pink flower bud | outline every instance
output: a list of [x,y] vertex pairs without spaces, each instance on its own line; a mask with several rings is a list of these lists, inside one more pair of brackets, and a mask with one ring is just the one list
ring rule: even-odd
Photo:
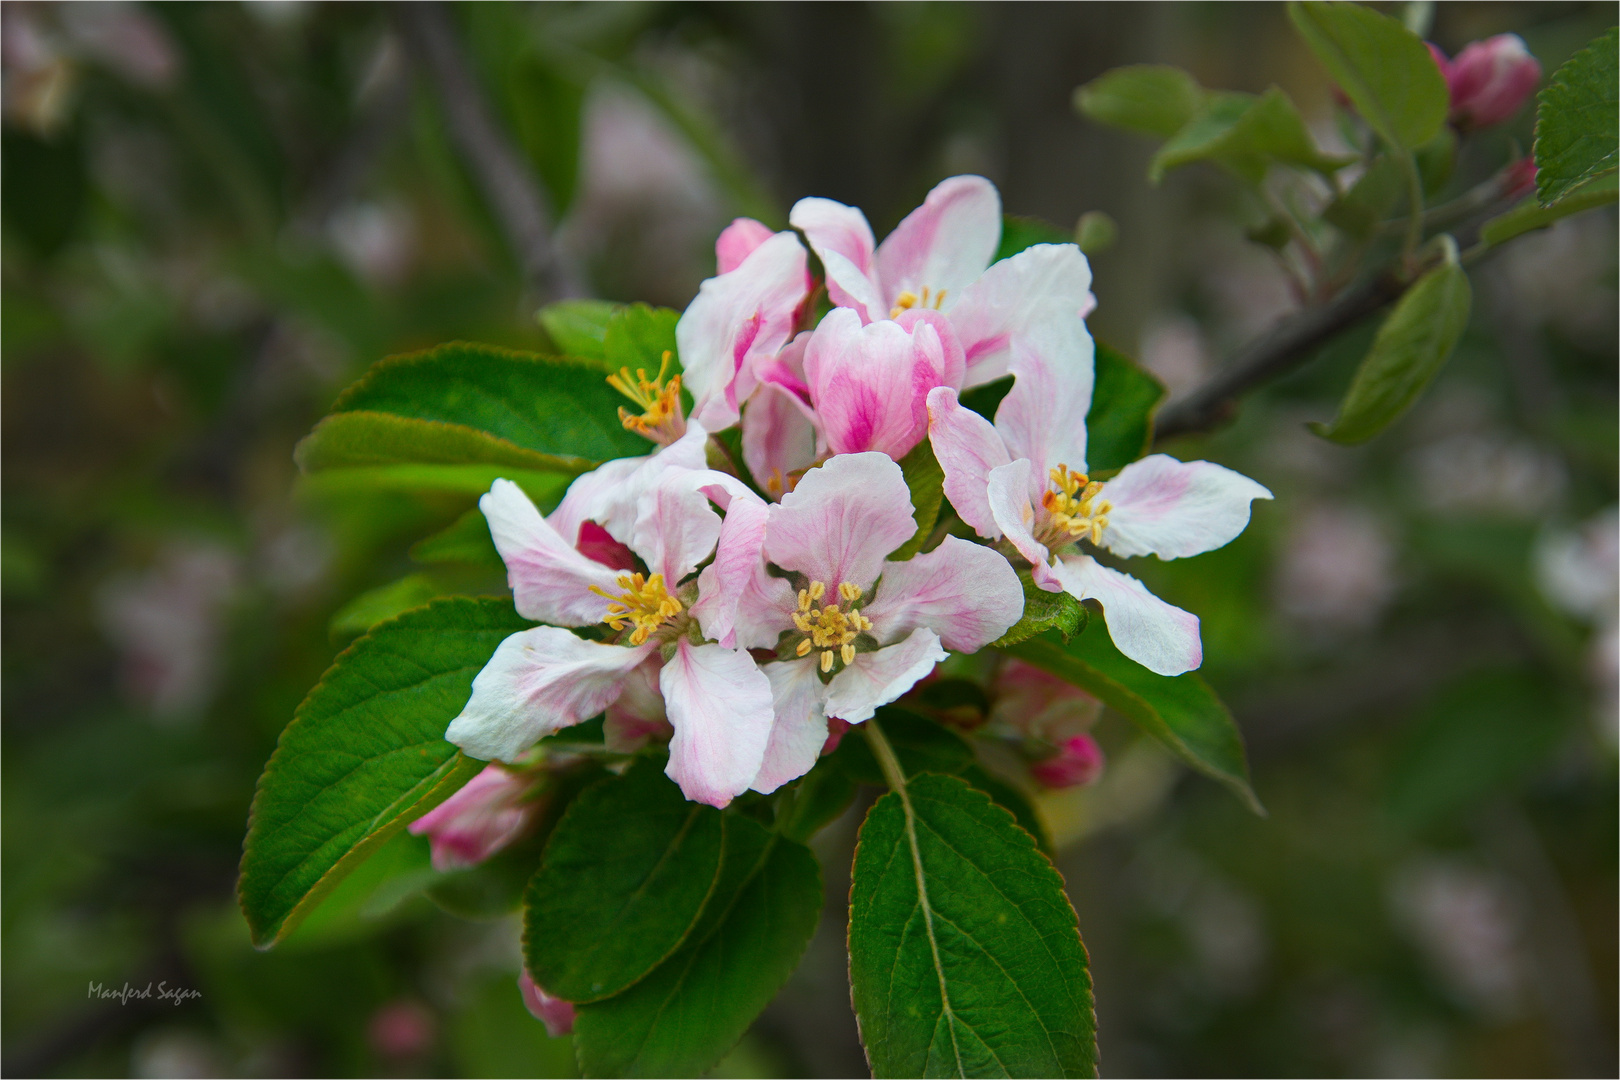
[[497,764],[491,764],[442,804],[410,825],[411,834],[430,836],[433,869],[443,872],[469,867],[483,861],[521,836],[533,821],[541,806],[540,802],[529,797],[536,781],[534,776],[512,772]]
[[1542,71],[1539,62],[1528,52],[1522,38],[1513,34],[1503,34],[1467,45],[1454,60],[1447,61],[1440,49],[1430,46],[1446,78],[1451,102],[1450,121],[1460,129],[1474,129],[1502,123],[1513,116],[1539,83]]
[[382,1005],[372,1016],[367,1026],[368,1041],[379,1056],[392,1059],[417,1057],[425,1053],[431,1048],[437,1033],[437,1023],[433,1014],[421,1003],[406,998]]
[[1031,764],[1030,774],[1045,787],[1059,789],[1093,783],[1101,774],[1105,760],[1102,750],[1089,735],[1079,735],[1062,742],[1056,756]]
[[834,717],[827,717],[828,735],[820,753],[822,757],[834,752],[851,726],[847,721]]
[[719,274],[724,274],[736,269],[757,248],[774,234],[769,227],[754,219],[739,217],[723,230],[716,242],[716,254]]
[[1504,198],[1527,194],[1535,189],[1537,169],[1533,158],[1525,157],[1504,168],[1499,176]]
[[1089,729],[1101,711],[1100,703],[1089,694],[1058,677],[1022,661],[1009,659],[998,673],[993,688],[995,697],[990,716],[991,723],[1005,726],[1026,736],[1058,744]]
[[565,1000],[551,996],[537,985],[525,969],[519,977],[519,985],[523,1000],[530,1013],[545,1025],[548,1035],[555,1038],[571,1033],[575,1018],[575,1010],[573,1004]]

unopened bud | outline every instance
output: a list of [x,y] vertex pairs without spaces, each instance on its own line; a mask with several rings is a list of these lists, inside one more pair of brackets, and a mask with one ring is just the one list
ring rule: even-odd
[[533,774],[517,773],[492,763],[442,804],[410,825],[409,832],[430,837],[433,869],[443,872],[469,867],[483,861],[521,836],[534,821],[541,804],[531,797],[536,780]]
[[1060,789],[1093,783],[1101,774],[1105,761],[1101,747],[1088,735],[1079,735],[1062,742],[1055,756],[1032,764],[1030,768],[1031,775],[1046,788]]
[[1534,90],[1542,75],[1541,65],[1528,51],[1522,39],[1516,34],[1503,34],[1467,45],[1455,58],[1448,61],[1440,50],[1430,46],[1446,79],[1450,97],[1450,119],[1453,125],[1464,130],[1492,126],[1510,119]]
[[519,985],[523,1000],[530,1013],[545,1025],[548,1035],[555,1038],[570,1034],[574,1025],[575,1011],[573,1004],[565,1000],[550,995],[537,985],[525,969],[520,975]]

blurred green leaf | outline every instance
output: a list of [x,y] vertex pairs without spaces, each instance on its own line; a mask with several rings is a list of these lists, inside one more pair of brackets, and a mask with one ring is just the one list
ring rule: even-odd
[[1188,124],[1202,103],[1204,92],[1189,73],[1174,66],[1145,64],[1117,68],[1076,89],[1073,101],[1075,108],[1085,116],[1100,123],[1168,138]]
[[909,491],[917,528],[912,537],[889,557],[895,560],[906,560],[917,554],[934,530],[943,499],[943,471],[934,454],[929,440],[925,437],[899,463]]
[[578,1008],[574,1040],[583,1073],[594,1076],[696,1076],[708,1072],[724,1057],[793,973],[816,927],[823,901],[821,875],[814,855],[802,844],[773,833],[749,818],[735,812],[724,814],[724,853],[717,882],[696,926],[678,950],[638,983],[619,995]]
[[1004,651],[1084,689],[1170,748],[1183,761],[1230,788],[1256,813],[1264,812],[1251,786],[1241,736],[1227,708],[1198,674],[1190,672],[1174,677],[1159,676],[1122,655],[1106,632],[1081,633],[1064,644],[1050,634],[1008,647]]
[[577,459],[536,452],[475,428],[461,424],[404,417],[385,412],[362,410],[335,413],[324,418],[295,448],[294,459],[305,472],[345,467],[397,464],[486,464],[529,470],[553,470],[571,473],[582,471]]
[[586,87],[557,70],[537,53],[530,52],[515,64],[508,85],[510,91],[507,96],[517,138],[532,163],[550,197],[552,211],[558,218],[565,214],[574,199],[578,181],[583,109]]
[[633,373],[643,369],[652,377],[656,377],[666,354],[671,358],[673,372],[680,372],[675,329],[681,313],[670,309],[636,303],[618,308],[609,318],[604,332],[604,359],[606,367],[615,372],[626,367]]
[[877,801],[862,826],[852,874],[849,941],[852,1000],[873,1076],[1096,1076],[1095,1016],[1087,958],[1061,877],[1009,813],[959,778],[923,774]]
[[1424,274],[1404,295],[1379,330],[1340,407],[1340,414],[1331,426],[1315,423],[1311,429],[1326,439],[1348,445],[1364,442],[1381,432],[1414,402],[1441,369],[1467,324],[1471,307],[1471,289],[1467,274],[1457,262],[1454,244],[1443,262]]
[[471,681],[506,636],[529,626],[505,600],[441,599],[379,626],[342,653],[295,712],[258,784],[243,856],[238,896],[257,946],[269,946],[286,934],[342,877],[387,838],[458,789],[481,768],[444,739],[444,730],[470,697]]
[[75,233],[87,202],[88,186],[83,151],[79,138],[65,134],[51,142],[7,124],[0,138],[0,156],[5,162],[5,185],[0,191],[0,213],[6,227],[24,240],[38,257],[48,258],[60,250]]
[[1323,219],[1358,240],[1371,238],[1404,195],[1404,182],[1400,168],[1395,160],[1386,156],[1376,159],[1346,193],[1334,199],[1323,212]]
[[363,593],[346,604],[335,613],[329,623],[329,634],[336,638],[351,637],[365,632],[375,625],[426,603],[441,593],[441,589],[432,578],[424,574],[412,574]]
[[475,508],[464,513],[448,527],[415,543],[410,549],[410,556],[414,562],[426,564],[452,563],[473,565],[504,569],[504,563],[495,546],[482,511]]
[[1329,173],[1356,159],[1322,153],[1287,94],[1275,86],[1259,96],[1223,92],[1212,93],[1192,120],[1164,144],[1149,166],[1149,179],[1156,184],[1168,170],[1198,161],[1215,161],[1253,184],[1261,181],[1272,161]]
[[1103,472],[1121,468],[1148,452],[1153,440],[1153,415],[1167,392],[1156,378],[1123,354],[1098,341],[1095,348],[1095,378],[1092,400],[1087,416],[1087,460],[1089,472]]
[[[1252,95],[1232,92],[1211,93],[1191,119],[1162,146],[1150,163],[1148,175],[1151,182],[1157,184],[1167,170],[1197,161],[1208,160],[1219,155],[1232,143],[1243,119],[1251,110],[1256,99]],[[1264,174],[1265,163],[1246,160],[1236,171],[1252,181],[1258,181]]]
[[571,474],[530,470],[497,465],[419,465],[402,464],[329,469],[299,478],[298,491],[320,497],[337,497],[375,492],[440,493],[475,497],[487,492],[496,478],[506,478],[517,484],[539,505],[550,503],[561,495],[573,478]]
[[598,361],[605,361],[605,340],[607,325],[614,312],[623,306],[617,302],[588,299],[573,299],[555,302],[542,307],[537,314],[538,320],[556,346],[569,356]]
[[1611,172],[1594,179],[1570,192],[1551,206],[1542,206],[1536,196],[1530,196],[1512,209],[1485,222],[1480,231],[1481,239],[1492,245],[1499,245],[1526,233],[1547,227],[1561,219],[1591,209],[1613,204],[1620,192],[1617,188],[1617,173]]
[[991,262],[1000,261],[1038,244],[1061,244],[1075,242],[1072,234],[1038,218],[1004,215],[1001,240]]
[[806,842],[824,827],[843,814],[854,799],[855,784],[845,771],[824,758],[804,776],[786,788],[778,806],[778,831],[790,839]]
[[1087,609],[1066,592],[1049,592],[1037,586],[1028,570],[1019,570],[1019,576],[1024,593],[1024,610],[1019,620],[1002,637],[991,643],[991,647],[1003,647],[1013,645],[1049,631],[1057,631],[1065,640],[1085,629],[1089,617]]
[[1614,170],[1620,161],[1620,60],[1616,57],[1620,41],[1620,28],[1611,28],[1559,68],[1540,94],[1533,150],[1537,166],[1537,195],[1543,206],[1551,206],[1603,172]]
[[1410,151],[1436,137],[1449,110],[1449,94],[1444,76],[1423,41],[1395,19],[1348,0],[1292,0],[1287,9],[1295,27],[1364,119],[1390,146]]
[[525,956],[529,972],[550,993],[576,1003],[596,1001],[618,993],[643,978],[679,946],[696,923],[721,871],[722,828],[720,811],[688,801],[655,761],[643,757],[622,777],[605,780],[579,795],[553,833],[525,897]]
[[1111,248],[1118,238],[1118,226],[1114,219],[1104,212],[1094,210],[1083,213],[1077,221],[1073,238],[1083,253],[1090,257],[1097,255]]

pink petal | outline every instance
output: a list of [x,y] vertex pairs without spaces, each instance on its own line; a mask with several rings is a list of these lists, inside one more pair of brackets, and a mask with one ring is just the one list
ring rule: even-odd
[[664,700],[659,689],[660,661],[655,655],[637,667],[626,677],[621,694],[604,712],[604,743],[609,750],[626,753],[636,752],[652,740],[667,741],[672,730],[667,718]]
[[795,233],[783,231],[761,244],[735,270],[705,281],[677,324],[676,335],[686,386],[694,396],[693,418],[709,430],[720,430],[737,423],[739,403],[749,397],[756,379],[755,366],[771,359],[790,341],[800,305],[807,295],[806,254]]
[[1540,63],[1528,52],[1522,39],[1516,34],[1502,34],[1467,45],[1448,66],[1441,65],[1447,77],[1453,119],[1465,126],[1481,127],[1494,125],[1510,119],[1533,92],[1542,74]]
[[543,1023],[549,1036],[557,1038],[570,1034],[574,1026],[575,1010],[572,1003],[549,995],[535,983],[525,969],[519,977],[519,986],[525,1005],[532,1015]]
[[579,526],[579,538],[576,548],[586,557],[611,569],[626,572],[635,570],[637,566],[635,554],[629,547],[612,538],[605,528],[591,521],[586,521]]
[[916,528],[910,496],[899,465],[881,453],[837,455],[804,475],[797,487],[770,510],[765,552],[768,560],[785,569],[799,572],[834,589],[847,581],[865,590],[877,577],[885,558],[909,539]]
[[1090,735],[1082,734],[1063,741],[1054,757],[1034,763],[1030,768],[1031,775],[1046,788],[1059,789],[1089,784],[1099,778],[1104,768],[1105,760],[1102,750]]
[[1121,653],[1159,675],[1174,676],[1199,667],[1202,657],[1198,618],[1154,596],[1137,578],[1103,566],[1088,555],[1065,556],[1054,570],[1065,590],[1078,599],[1095,599],[1102,605],[1108,632]]
[[875,241],[867,220],[858,209],[825,198],[806,198],[797,201],[790,214],[790,224],[803,232],[824,267],[829,298],[839,307],[853,308],[865,322],[886,318],[890,307],[884,303],[874,267]]
[[725,274],[739,267],[751,253],[774,235],[769,227],[754,219],[738,217],[722,231],[716,241],[717,274]]
[[972,653],[998,638],[1022,616],[1025,598],[1018,577],[1003,555],[983,546],[948,535],[937,548],[906,561],[885,563],[875,599],[861,611],[874,623],[872,633],[880,642],[897,640],[918,626],[926,626],[937,634],[947,649]]
[[1038,499],[1048,485],[1049,470],[1061,464],[1078,473],[1086,469],[1086,420],[1093,388],[1093,345],[1081,321],[1070,316],[1063,320],[1031,329],[1013,341],[1010,368],[1015,377],[1014,385],[998,408],[995,423],[1013,459],[1028,458],[1031,463],[1031,499]]
[[871,718],[877,708],[896,700],[947,657],[938,636],[925,627],[918,627],[901,641],[871,653],[860,654],[830,681],[827,687],[826,709],[828,714],[854,724]]
[[932,327],[940,340],[942,351],[940,359],[931,361],[938,372],[938,384],[960,389],[966,369],[965,353],[955,331],[952,320],[937,310],[926,308],[913,308],[900,313],[894,322],[915,337],[919,324],[926,324]]
[[683,638],[661,672],[660,684],[674,731],[666,771],[690,800],[722,808],[748,788],[762,765],[774,717],[770,681],[746,653],[711,644],[695,646]]
[[1051,554],[1048,548],[1037,540],[1033,532],[1035,513],[1028,496],[1031,470],[1029,461],[1023,458],[990,471],[987,489],[988,506],[998,527],[1008,540],[1031,563],[1034,580],[1045,591],[1061,591],[1063,587],[1052,573],[1050,565]]
[[926,396],[929,390],[942,383],[949,364],[949,326],[943,322],[913,321],[911,330],[889,319],[862,326],[855,311],[843,307],[828,314],[817,329],[805,353],[805,371],[823,435],[834,455],[877,451],[898,459],[921,441],[927,430]]
[[901,293],[908,291],[919,297],[925,286],[935,295],[945,290],[948,303],[987,269],[1001,239],[1001,204],[995,186],[981,176],[959,176],[945,179],[930,192],[924,203],[905,218],[877,249],[876,262],[884,306],[893,306]]
[[1001,532],[990,510],[987,493],[990,470],[1011,462],[1003,440],[988,419],[960,405],[956,391],[946,385],[930,390],[927,400],[930,421],[929,436],[934,453],[944,472],[944,494],[961,518],[981,536],[991,539],[1000,538]]
[[616,586],[616,572],[580,553],[543,518],[528,497],[514,482],[498,478],[478,503],[489,524],[491,536],[508,569],[508,579],[518,612],[527,618],[565,626],[587,626],[602,621],[608,601],[590,590],[593,585],[612,592]]
[[817,658],[767,663],[761,668],[770,680],[773,694],[774,722],[762,765],[752,784],[753,790],[767,794],[806,773],[815,765],[828,738],[828,725],[824,705],[826,690],[819,677]]
[[540,738],[595,716],[616,699],[628,674],[654,651],[655,644],[629,648],[583,640],[560,627],[542,626],[512,634],[503,641],[473,682],[471,698],[449,726],[445,738],[461,747],[470,757],[512,762]]
[[1107,482],[1098,498],[1110,504],[1101,544],[1122,557],[1151,554],[1167,559],[1185,557],[1220,548],[1240,534],[1249,522],[1252,500],[1273,498],[1268,489],[1239,473],[1207,461],[1184,463],[1163,454],[1154,454],[1127,465],[1115,478]]
[[818,432],[815,417],[809,406],[794,392],[778,384],[763,382],[750,400],[742,418],[742,449],[745,463],[757,483],[775,499],[787,490],[790,474],[812,465],[818,453]]
[[[796,594],[788,581],[768,573],[762,559],[753,569],[749,579],[738,598],[734,620],[734,647],[746,649],[775,649],[783,631],[792,628],[791,614],[796,610]],[[700,592],[704,579],[700,575]]]
[[1012,359],[1011,341],[1039,326],[1066,323],[1085,316],[1096,304],[1090,291],[1091,273],[1087,259],[1074,244],[1034,246],[990,266],[979,279],[966,287],[948,312],[965,351],[968,368],[963,386],[974,386],[1004,376]]
[[712,562],[699,575],[699,599],[691,609],[706,636],[729,648],[736,647],[736,629],[738,608],[764,563],[763,551],[768,517],[767,505],[751,492],[744,488],[731,497]]
[[561,503],[547,520],[571,544],[577,542],[583,522],[589,520],[601,524],[615,540],[630,545],[641,496],[657,486],[667,469],[705,469],[708,434],[699,424],[689,423],[686,433],[678,440],[649,456],[611,460],[596,469],[577,478],[570,486]]
[[1065,680],[1017,659],[1008,658],[996,677],[993,688],[994,701],[990,717],[992,722],[1004,725],[1031,737],[1057,742],[1087,731],[1097,720],[1102,706],[1098,700]]
[[683,470],[666,470],[657,486],[643,493],[629,546],[644,560],[651,572],[663,574],[666,588],[671,591],[714,551],[722,529],[722,521],[702,489],[717,474],[709,470]]
[[443,803],[409,825],[409,831],[415,835],[429,835],[433,866],[436,871],[446,872],[475,865],[502,849],[527,830],[542,804],[526,798],[535,785],[535,777],[512,772],[492,763]]

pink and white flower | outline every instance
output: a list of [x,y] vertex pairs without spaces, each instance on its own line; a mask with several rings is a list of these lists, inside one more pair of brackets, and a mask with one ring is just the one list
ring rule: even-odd
[[[887,560],[916,530],[910,496],[899,466],[886,454],[840,454],[805,474],[797,487],[767,512],[763,560],[757,563],[737,608],[733,639],[742,648],[775,650],[784,658],[761,666],[773,692],[775,718],[763,762],[751,786],[766,794],[811,769],[829,738],[828,717],[859,724],[907,691],[952,649],[973,652],[1002,635],[1022,615],[1023,595],[1016,574],[1003,556],[985,547],[949,536],[934,550],[901,562]],[[792,582],[767,571],[766,562],[794,576]]]
[[1038,586],[1101,603],[1110,635],[1122,653],[1158,674],[1172,676],[1197,668],[1203,660],[1196,617],[1153,596],[1136,578],[1108,567],[1076,547],[1081,539],[1121,556],[1154,555],[1164,559],[1185,557],[1222,547],[1247,526],[1252,499],[1272,497],[1264,486],[1210,461],[1184,463],[1158,453],[1132,463],[1104,484],[1086,476],[1086,419],[1092,391],[1092,366],[1053,361],[1054,350],[1039,332],[1016,343],[1010,367],[1016,382],[998,409],[994,424],[960,405],[955,391],[945,386],[931,391],[928,400],[931,444],[945,474],[944,491],[961,518],[984,538],[1005,540],[1030,562]]
[[522,836],[533,823],[543,804],[537,798],[538,773],[511,770],[492,763],[444,802],[409,825],[411,834],[429,836],[433,868],[441,873],[477,865]]
[[980,176],[955,176],[939,183],[879,246],[860,210],[823,198],[800,199],[790,214],[790,222],[802,231],[825,267],[828,295],[837,306],[854,310],[864,324],[897,318],[908,309],[934,309],[946,316],[964,352],[964,387],[985,383],[1006,374],[1013,342],[1030,328],[1055,321],[1083,319],[1094,307],[1089,264],[1074,244],[1037,245],[991,265],[1001,237],[1001,205],[994,185]]

